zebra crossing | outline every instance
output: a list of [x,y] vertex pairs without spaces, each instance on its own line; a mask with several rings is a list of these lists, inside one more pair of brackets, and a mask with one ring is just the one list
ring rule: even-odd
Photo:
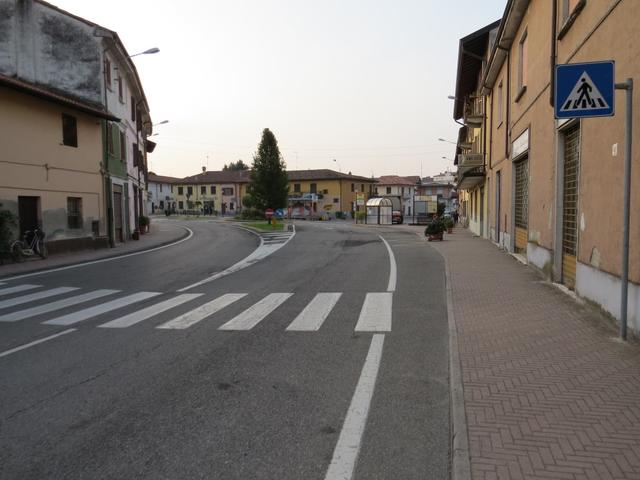
[[[277,309],[297,294],[282,292],[269,293],[257,298],[247,293],[226,293],[213,298],[201,293],[124,292],[112,289],[100,289],[82,292],[80,287],[65,287],[47,288],[40,285],[26,284],[0,287],[0,320],[0,333],[3,323],[12,323],[44,315],[48,318],[38,320],[44,325],[70,326],[96,319],[103,315],[125,313],[96,326],[103,329],[125,329],[162,315],[162,320],[166,320],[168,313],[181,307],[191,308],[154,327],[163,330],[184,330],[204,321],[235,303],[247,297],[251,299],[252,304],[231,318],[226,319],[217,329],[223,331],[249,331],[256,327]],[[370,292],[365,295],[358,318],[354,320],[354,332],[390,332],[392,325],[392,308],[393,294],[389,292]],[[285,330],[292,332],[312,332],[320,330],[342,297],[342,292],[320,292],[315,294],[287,326]]]
[[284,244],[294,235],[294,231],[278,231],[276,232],[262,232],[259,234],[262,242],[265,245],[269,245]]

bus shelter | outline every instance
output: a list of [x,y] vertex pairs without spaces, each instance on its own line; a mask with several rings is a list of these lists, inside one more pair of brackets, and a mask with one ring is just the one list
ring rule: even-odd
[[367,224],[392,225],[392,212],[393,206],[392,202],[389,198],[381,197],[369,199],[366,203],[366,214],[365,221]]

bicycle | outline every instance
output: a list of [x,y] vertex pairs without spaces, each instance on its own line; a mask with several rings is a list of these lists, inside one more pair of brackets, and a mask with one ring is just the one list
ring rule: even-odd
[[47,258],[48,253],[44,238],[45,240],[45,232],[36,227],[32,233],[30,230],[25,231],[22,240],[17,240],[12,243],[10,251],[14,261],[18,262],[24,259],[24,257],[29,257],[37,254],[43,259]]

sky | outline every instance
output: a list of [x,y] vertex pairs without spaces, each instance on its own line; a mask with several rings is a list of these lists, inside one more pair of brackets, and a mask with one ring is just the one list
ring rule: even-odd
[[459,39],[501,18],[507,0],[340,0],[109,0],[49,0],[52,4],[117,32],[131,55],[157,46],[160,53],[134,57],[150,108],[154,124],[168,119],[169,123],[154,127],[156,148],[148,158],[150,170],[160,175],[182,177],[199,173],[204,165],[209,170],[221,170],[224,164],[241,159],[250,165],[265,127],[275,134],[283,157],[289,170],[327,168],[369,177],[385,175],[433,175],[452,168],[455,146],[437,139],[456,140],[459,126],[452,119],[453,102],[446,97],[455,91]]

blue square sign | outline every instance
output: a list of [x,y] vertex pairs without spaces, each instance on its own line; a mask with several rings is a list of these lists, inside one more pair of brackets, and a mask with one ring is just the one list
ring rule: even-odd
[[614,116],[615,61],[601,61],[595,62],[557,65],[555,75],[555,118],[574,118],[608,116]]

